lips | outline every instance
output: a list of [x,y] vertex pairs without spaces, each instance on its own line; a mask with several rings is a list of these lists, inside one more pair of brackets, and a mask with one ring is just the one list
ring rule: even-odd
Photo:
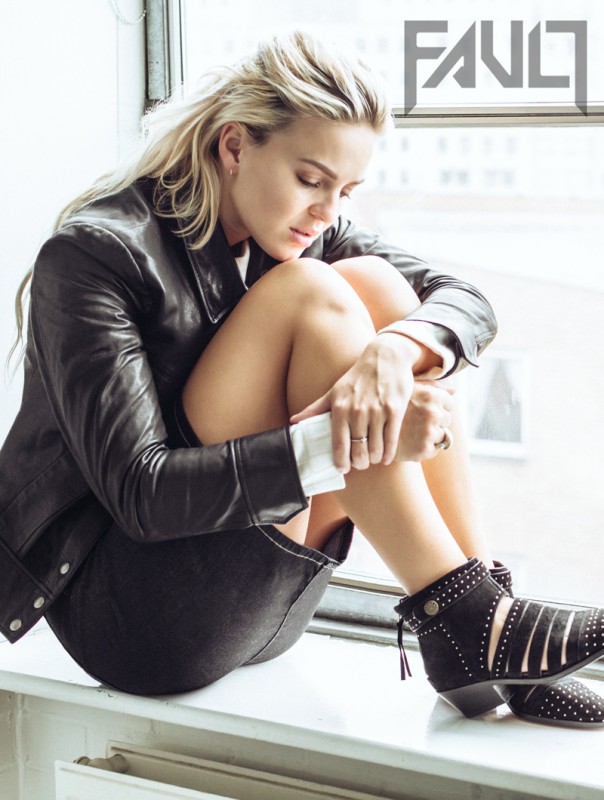
[[319,233],[315,231],[309,231],[301,229],[291,227],[290,229],[291,235],[293,240],[298,243],[305,246],[309,246],[317,237]]

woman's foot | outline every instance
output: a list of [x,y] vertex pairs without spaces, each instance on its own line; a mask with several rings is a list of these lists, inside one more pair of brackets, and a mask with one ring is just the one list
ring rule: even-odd
[[495,610],[492,623],[487,660],[488,669],[491,671],[496,650],[499,640],[502,631],[509,612],[512,606],[512,599],[503,593]]
[[533,722],[573,727],[604,728],[604,699],[579,681],[572,677],[566,677],[549,684],[532,684],[527,686],[515,685],[504,685],[496,686],[496,691],[517,716]]
[[[534,684],[526,686],[516,685],[497,685],[496,690],[514,714],[524,719],[539,723],[566,725],[576,727],[604,727],[604,698],[594,692],[577,679],[566,677],[549,684]],[[490,569],[490,575],[509,596],[513,598],[513,582],[510,570],[500,562],[495,562],[494,567]],[[548,664],[542,664],[542,668],[546,669]]]
[[501,704],[504,700],[494,687],[502,685],[550,684],[604,654],[604,609],[575,610],[521,599],[512,600],[490,576],[488,568],[476,559],[472,559],[414,595],[404,598],[396,608],[402,619],[417,635],[428,679],[439,693],[467,716],[475,716]]
[[[501,633],[503,629],[509,613],[514,605],[512,598],[505,595],[501,598],[496,608],[491,629],[488,655],[487,659],[488,669],[492,669],[494,659]],[[569,632],[572,626],[573,616],[569,618],[563,637],[561,656],[561,665],[565,667],[567,660],[567,648]],[[521,667],[521,672],[524,673],[528,672],[529,666],[529,657],[533,643],[533,636],[530,636],[525,649],[524,656]],[[546,674],[548,670],[548,660],[547,647],[543,647],[541,658],[541,671]]]

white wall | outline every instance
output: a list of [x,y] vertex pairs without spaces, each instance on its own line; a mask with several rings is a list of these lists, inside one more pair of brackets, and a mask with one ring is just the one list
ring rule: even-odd
[[[117,19],[110,0],[3,0],[0,30],[0,74],[2,82],[2,106],[0,112],[0,213],[2,221],[0,241],[0,443],[4,440],[19,405],[21,386],[20,371],[10,383],[3,368],[15,334],[14,297],[22,277],[48,233],[60,208],[116,162],[121,151],[136,134],[144,100],[144,25],[126,26]],[[142,0],[120,0],[120,8],[128,19],[136,19],[142,9]]]

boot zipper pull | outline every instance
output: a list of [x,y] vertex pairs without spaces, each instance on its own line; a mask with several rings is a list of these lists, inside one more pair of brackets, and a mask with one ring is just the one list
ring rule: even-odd
[[407,676],[412,677],[412,675],[406,653],[403,644],[403,619],[401,616],[397,624],[398,634],[398,645],[400,654],[401,674],[401,680],[405,680]]

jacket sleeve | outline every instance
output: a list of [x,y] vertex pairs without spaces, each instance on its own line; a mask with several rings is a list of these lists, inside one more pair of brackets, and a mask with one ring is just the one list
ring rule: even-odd
[[406,319],[431,323],[438,326],[445,337],[438,337],[455,353],[455,365],[451,372],[457,371],[468,364],[476,365],[478,356],[496,335],[497,325],[493,309],[483,295],[473,286],[456,278],[436,271],[425,262],[386,242],[378,235],[358,227],[348,220],[341,218],[325,238],[323,253],[316,256],[330,263],[343,259],[361,255],[373,255],[381,257],[394,265],[410,284],[420,299],[422,305]]
[[43,383],[61,434],[91,489],[122,528],[135,540],[156,541],[272,522],[284,523],[306,506],[287,427],[201,448],[171,449],[166,445],[167,435],[138,323],[148,298],[141,272],[129,249],[109,230],[82,223],[61,229],[43,247],[35,265],[31,296],[31,327]]

